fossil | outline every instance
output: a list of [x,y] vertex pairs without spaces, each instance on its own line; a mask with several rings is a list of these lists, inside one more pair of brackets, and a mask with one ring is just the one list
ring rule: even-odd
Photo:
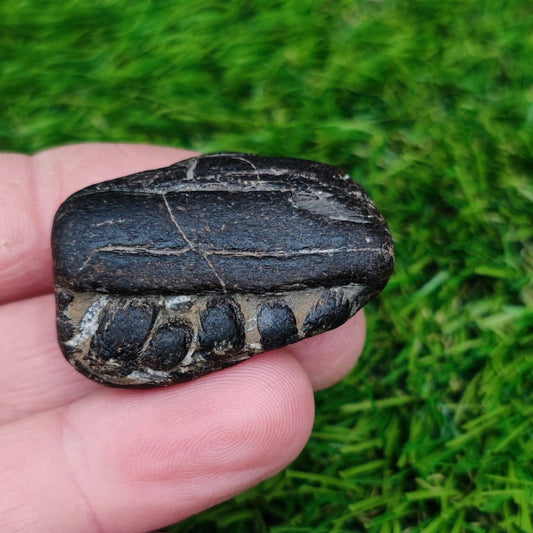
[[53,225],[52,240],[59,344],[67,360],[84,375],[105,385],[121,387],[157,387],[190,380],[237,363],[263,351],[274,349],[340,326],[385,287],[394,267],[394,245],[388,228],[381,214],[360,186],[338,168],[313,161],[235,153],[215,153],[192,158],[161,169],[151,170],[93,185],[74,193],[58,208]]

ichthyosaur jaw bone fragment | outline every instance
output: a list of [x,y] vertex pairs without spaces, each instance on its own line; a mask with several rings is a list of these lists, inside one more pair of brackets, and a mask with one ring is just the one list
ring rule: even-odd
[[394,246],[388,227],[372,201],[358,184],[336,167],[312,161],[234,153],[217,153],[192,158],[161,169],[151,170],[89,186],[67,198],[55,215],[52,237],[59,345],[68,361],[84,375],[103,384],[120,387],[158,387],[189,380],[232,365],[263,351],[274,349],[340,326],[385,287],[394,267]]

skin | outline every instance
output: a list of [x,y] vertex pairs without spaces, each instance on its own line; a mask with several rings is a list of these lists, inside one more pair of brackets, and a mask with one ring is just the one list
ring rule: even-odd
[[338,329],[279,350],[261,354],[236,366],[187,383],[162,389],[136,391],[105,388],[83,377],[64,360],[56,341],[50,235],[53,216],[60,203],[73,192],[92,183],[148,169],[162,167],[196,154],[182,150],[144,145],[112,144],[86,144],[61,147],[29,156],[13,154],[0,155],[0,462],[0,531],[142,532],[156,529],[180,520],[242,492],[286,467],[301,451],[309,437],[314,419],[313,390],[329,387],[344,377],[354,365],[364,345],[365,321],[362,311]]

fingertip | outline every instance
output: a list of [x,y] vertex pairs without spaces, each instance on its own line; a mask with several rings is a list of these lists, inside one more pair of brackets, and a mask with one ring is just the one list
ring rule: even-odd
[[330,387],[345,377],[354,367],[363,349],[366,336],[366,321],[364,311],[360,310],[355,316],[339,327],[311,338],[305,339],[286,348],[297,360],[307,374],[314,390],[320,390]]

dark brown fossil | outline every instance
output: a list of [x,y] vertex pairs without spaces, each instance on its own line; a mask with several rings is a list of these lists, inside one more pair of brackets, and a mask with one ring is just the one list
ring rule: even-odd
[[312,161],[235,153],[220,153],[193,158],[162,169],[151,170],[87,187],[68,198],[55,215],[52,236],[59,344],[67,360],[86,376],[106,385],[125,387],[155,387],[186,381],[236,363],[265,350],[277,348],[341,325],[385,287],[394,267],[394,244],[384,219],[359,185],[337,168]]

